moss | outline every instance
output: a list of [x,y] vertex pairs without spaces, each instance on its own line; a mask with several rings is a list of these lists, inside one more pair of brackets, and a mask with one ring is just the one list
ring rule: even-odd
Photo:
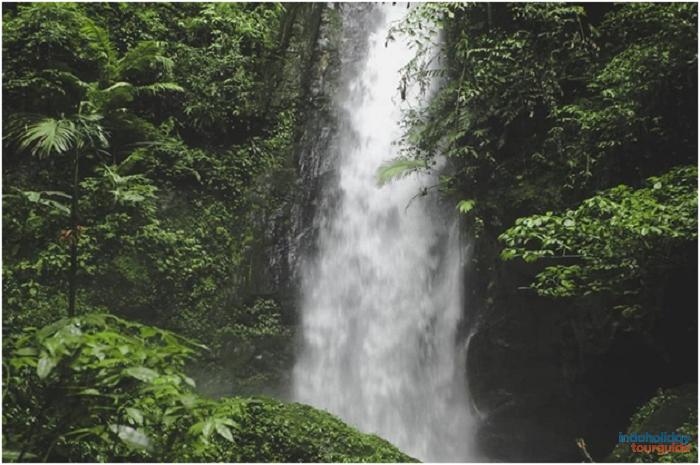
[[[242,423],[240,429],[243,433],[237,438],[235,447],[236,461],[299,462],[415,462],[416,460],[404,454],[388,442],[374,435],[361,433],[327,412],[297,403],[285,403],[265,398],[250,398],[243,400],[241,406],[242,414],[235,419]],[[233,402],[240,402],[240,399],[229,399]]]

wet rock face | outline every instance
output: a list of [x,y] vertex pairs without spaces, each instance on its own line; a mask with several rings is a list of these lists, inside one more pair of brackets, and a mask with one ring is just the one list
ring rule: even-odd
[[294,308],[297,298],[300,268],[304,259],[313,255],[317,232],[323,219],[317,215],[318,211],[330,209],[337,200],[337,176],[336,169],[339,144],[352,142],[337,139],[338,128],[348,119],[343,110],[333,103],[345,89],[347,83],[343,81],[343,76],[351,76],[366,52],[365,40],[361,40],[377,15],[373,4],[314,4],[309,13],[308,26],[316,31],[309,35],[310,54],[304,72],[304,86],[301,109],[302,121],[297,138],[295,158],[295,180],[291,201],[280,210],[280,226],[274,234],[275,239],[268,255],[275,290],[285,296],[291,312],[296,313]]
[[[366,44],[366,31],[376,17],[375,5],[369,4],[347,4],[297,3],[285,22],[283,42],[287,43],[283,69],[278,70],[278,92],[292,92],[298,96],[294,147],[286,155],[284,166],[268,178],[258,180],[276,201],[251,220],[256,223],[258,232],[250,249],[250,267],[245,286],[246,298],[264,297],[276,301],[280,307],[282,322],[293,331],[298,318],[300,270],[305,259],[313,255],[317,232],[324,219],[318,217],[317,211],[330,210],[336,201],[337,174],[334,168],[340,145],[352,141],[338,139],[337,132],[348,116],[334,102],[346,86],[342,76],[352,76],[353,67],[358,66],[367,49],[356,44]],[[291,372],[295,350],[293,337],[277,356],[289,361],[286,376]],[[284,379],[276,385],[269,387],[277,397],[287,397],[290,381]]]
[[[660,295],[665,311],[657,316],[649,334],[621,330],[614,321],[609,302],[602,298],[578,299],[574,302],[542,298],[524,289],[537,271],[536,266],[513,262],[502,263],[497,256],[498,246],[494,238],[482,237],[477,245],[476,256],[478,265],[472,273],[472,293],[466,307],[477,313],[476,331],[470,340],[467,363],[467,377],[473,402],[482,420],[478,435],[484,454],[494,460],[513,461],[582,461],[583,457],[575,444],[575,438],[583,438],[594,460],[603,460],[616,445],[618,432],[626,430],[631,416],[660,387],[672,387],[697,381],[697,295],[697,268],[693,259],[684,270],[669,278]],[[695,258],[694,250],[688,254]]]
[[[471,303],[478,314],[475,333],[470,340],[467,358],[467,377],[473,402],[482,421],[477,436],[482,452],[491,459],[506,461],[579,461],[579,456],[573,440],[576,428],[576,399],[571,389],[567,365],[571,356],[564,344],[567,338],[565,320],[560,309],[530,292],[517,289],[529,284],[527,268],[507,268],[500,264],[496,256],[487,269],[477,270],[481,277],[474,278],[477,289],[471,297]],[[496,250],[494,241],[492,250],[484,250],[484,243],[477,254],[482,260]]]
[[317,212],[324,210],[337,202],[337,174],[335,168],[339,152],[338,144],[349,143],[336,137],[339,127],[345,124],[348,117],[339,106],[333,104],[346,87],[343,76],[351,76],[366,52],[365,40],[360,40],[376,15],[372,4],[329,4],[321,14],[318,38],[309,74],[310,78],[304,116],[305,120],[297,148],[298,194],[292,210],[292,244],[288,258],[290,273],[290,282],[297,284],[301,260],[312,255],[317,231],[323,218],[318,217]]

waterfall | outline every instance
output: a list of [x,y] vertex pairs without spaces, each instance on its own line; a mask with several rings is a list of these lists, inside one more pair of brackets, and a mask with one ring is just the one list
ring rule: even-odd
[[472,427],[464,371],[465,354],[456,337],[462,314],[462,270],[465,257],[453,209],[445,209],[436,194],[415,197],[422,189],[437,182],[430,174],[414,174],[380,187],[376,180],[377,168],[398,155],[395,143],[400,137],[403,100],[398,91],[400,68],[410,60],[413,52],[400,38],[385,45],[387,33],[392,23],[404,15],[407,7],[382,5],[372,11],[378,18],[364,37],[368,44],[364,62],[353,68],[355,76],[346,76],[346,85],[336,97],[334,103],[345,117],[338,129],[335,158],[338,180],[336,199],[317,212],[319,231],[314,255],[302,269],[301,348],[293,375],[293,393],[295,400],[325,409],[365,432],[378,434],[417,459],[432,461],[465,461],[472,458],[470,440]]

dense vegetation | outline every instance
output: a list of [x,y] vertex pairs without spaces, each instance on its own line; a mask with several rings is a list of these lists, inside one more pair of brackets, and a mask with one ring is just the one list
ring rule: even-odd
[[[578,353],[574,361],[559,361],[571,374],[568,381],[579,387],[597,375],[602,386],[597,403],[609,396],[611,404],[631,415],[624,392],[637,403],[649,398],[657,386],[672,387],[680,382],[697,383],[697,360],[691,355],[697,347],[697,25],[696,4],[520,4],[427,4],[417,8],[392,32],[415,38],[416,58],[404,68],[404,81],[424,84],[437,75],[444,83],[425,110],[410,110],[405,117],[409,149],[397,162],[382,169],[380,176],[395,176],[415,169],[432,169],[439,157],[446,157],[449,167],[441,172],[441,190],[465,216],[466,229],[477,239],[475,306],[485,306],[497,337],[504,337],[498,321],[528,318],[503,309],[521,305],[527,313],[549,305],[561,316],[558,328],[573,332],[571,340],[554,340],[553,346]],[[589,359],[606,356],[614,346],[641,359],[633,366],[643,372],[646,354],[663,352],[657,373],[635,377],[592,373],[586,366]],[[529,305],[524,298],[502,296],[517,286],[502,279],[524,272],[526,281],[519,291],[533,291],[545,299]],[[696,436],[697,399],[684,425]],[[605,364],[625,363],[630,358],[618,360],[611,358]],[[534,265],[515,268],[517,259]],[[600,442],[596,452],[602,455],[607,446]],[[641,345],[624,347],[632,337]],[[440,44],[437,30],[446,31]],[[610,385],[627,387],[613,392]],[[619,419],[608,418],[606,428]]]
[[[304,406],[244,395],[276,394],[291,365],[294,315],[260,283],[261,259],[271,222],[296,180],[295,149],[302,123],[308,73],[319,8],[307,5],[213,3],[3,4],[3,448],[6,461],[411,461],[380,438],[360,434],[329,415]],[[632,340],[644,340],[643,350],[664,353],[664,366],[628,381],[604,371],[593,373],[607,385],[597,391],[607,414],[618,407],[625,423],[637,408],[630,430],[641,428],[645,418],[677,391],[664,391],[641,408],[657,389],[697,382],[696,362],[681,355],[697,347],[697,6],[693,4],[420,4],[390,33],[411,35],[417,54],[396,86],[404,90],[438,77],[441,84],[425,107],[405,114],[407,151],[377,174],[381,183],[414,170],[432,169],[445,157],[439,192],[463,214],[463,228],[476,242],[472,300],[496,323],[522,318],[510,312],[513,269],[526,276],[522,291],[537,298],[524,312],[553,304],[575,336],[554,345],[564,353],[575,345],[575,366],[562,368],[571,386],[586,384],[593,355],[612,367],[619,359],[603,357]],[[690,399],[673,428],[697,436],[697,400]],[[601,459],[613,450],[602,431],[592,453]],[[603,416],[615,433],[628,427]],[[690,456],[664,458],[698,460],[696,447]],[[619,448],[610,459],[629,459]],[[609,409],[602,396],[615,396]],[[630,344],[625,354],[642,350]]]
[[230,362],[225,379],[208,378],[210,391],[219,392],[224,384],[239,392],[254,392],[275,384],[282,357],[271,358],[268,352],[286,344],[289,334],[277,303],[248,289],[255,259],[250,250],[265,230],[261,220],[278,200],[278,193],[261,181],[284,171],[290,153],[298,91],[269,83],[270,70],[285,64],[279,31],[286,12],[280,5],[227,4],[149,5],[103,4],[65,5],[28,4],[4,7],[4,46],[3,247],[4,333],[13,333],[28,325],[41,326],[63,316],[104,310],[201,338],[212,348],[209,360]]
[[[28,460],[161,460],[272,461],[397,460],[405,457],[381,441],[362,436],[329,416],[302,406],[280,404],[269,400],[234,398],[216,404],[194,395],[183,369],[198,381],[199,392],[215,395],[275,393],[290,364],[291,316],[256,283],[269,217],[284,199],[293,173],[293,141],[302,93],[301,76],[307,64],[310,32],[302,23],[314,7],[271,4],[36,4],[3,4],[3,276],[4,392],[3,441],[6,458]],[[190,360],[191,344],[170,333],[108,317],[87,316],[97,311],[167,328],[207,344],[196,361]]]
[[4,369],[6,387],[3,423],[4,459],[59,462],[129,461],[282,462],[404,462],[412,460],[379,437],[361,434],[330,415],[300,404],[286,404],[262,398],[227,398],[214,401],[205,399],[194,392],[195,382],[183,372],[185,362],[197,353],[198,344],[167,331],[120,319],[110,314],[87,314],[63,319],[40,329],[30,328],[6,341]]

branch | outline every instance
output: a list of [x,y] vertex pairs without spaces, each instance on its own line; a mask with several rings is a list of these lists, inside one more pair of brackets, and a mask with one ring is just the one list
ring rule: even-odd
[[407,204],[405,208],[406,213],[411,204],[417,197],[421,197],[427,195],[429,189],[440,187],[440,184],[436,184],[436,185],[425,187],[420,188],[419,192],[412,197]]

